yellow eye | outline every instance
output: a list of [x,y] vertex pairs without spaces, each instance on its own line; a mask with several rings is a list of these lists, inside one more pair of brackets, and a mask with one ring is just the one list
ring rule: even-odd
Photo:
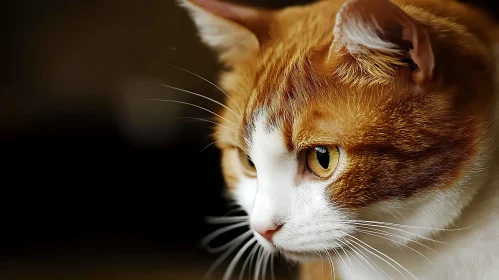
[[309,149],[307,152],[307,166],[310,171],[317,176],[321,178],[326,178],[330,176],[338,165],[339,157],[339,152],[337,147],[320,146]]
[[238,156],[242,166],[245,174],[250,177],[256,177],[257,175],[256,168],[254,164],[251,160],[249,156],[244,152],[242,150],[238,150]]

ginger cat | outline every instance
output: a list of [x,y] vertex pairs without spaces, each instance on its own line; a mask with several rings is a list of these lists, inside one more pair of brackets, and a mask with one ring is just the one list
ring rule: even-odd
[[224,279],[229,279],[243,253],[250,251],[257,258],[256,275],[264,274],[264,262],[277,253],[301,264],[301,279],[499,279],[499,162],[497,137],[499,116],[497,64],[499,52],[495,23],[482,12],[453,1],[328,0],[277,10],[266,10],[214,0],[184,0],[180,3],[189,11],[198,27],[201,40],[215,50],[226,67],[220,82],[228,97],[217,121],[215,138],[222,153],[222,166],[229,192],[249,216],[233,220],[250,226],[250,231],[233,246],[244,244],[228,268]]

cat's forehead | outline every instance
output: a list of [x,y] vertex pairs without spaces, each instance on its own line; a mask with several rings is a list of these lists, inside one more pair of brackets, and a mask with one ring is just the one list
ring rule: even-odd
[[278,59],[268,66],[260,68],[255,78],[255,84],[248,99],[245,110],[245,117],[242,125],[245,132],[242,139],[246,142],[251,141],[254,137],[256,131],[265,131],[268,133],[275,131],[279,131],[288,150],[293,149],[293,145],[292,136],[295,123],[299,117],[306,113],[303,109],[308,106],[307,97],[297,88],[306,86],[309,81],[299,74],[300,61],[294,61],[293,57],[284,56],[281,60]]
[[342,81],[342,76],[337,74],[336,69],[322,70],[318,62],[325,55],[312,48],[298,51],[282,52],[274,52],[265,63],[253,68],[253,78],[247,85],[246,97],[243,102],[244,114],[241,129],[244,133],[241,135],[243,142],[249,141],[257,123],[268,131],[279,130],[283,136],[286,146],[290,150],[326,141],[321,139],[336,139],[341,132],[343,138],[349,134],[358,135],[357,131],[360,127],[370,126],[373,116],[387,113],[379,108],[392,101],[405,90],[405,83],[394,78],[391,85],[379,85],[365,86]]
[[391,101],[394,97],[386,98],[396,91],[402,90],[393,86],[373,87],[361,87],[339,82],[339,78],[333,74],[326,76],[319,73],[312,61],[313,57],[305,55],[300,57],[285,53],[281,58],[274,58],[272,62],[256,71],[255,82],[248,92],[248,96],[244,105],[244,114],[241,125],[241,142],[245,143],[250,142],[257,127],[267,131],[279,131],[288,151],[297,150],[318,144],[331,144],[349,140],[350,137],[359,137],[359,132],[372,125],[377,116],[388,113],[379,109]]
[[[241,127],[241,141],[249,148],[253,143],[257,131],[280,135],[279,141],[283,143],[288,152],[298,151],[316,145],[330,145],[351,143],[361,141],[362,134],[377,121],[385,112],[379,109],[379,101],[373,101],[371,97],[366,97],[369,93],[360,94],[356,92],[344,92],[340,89],[331,87],[298,89],[293,87],[282,86],[282,91],[276,91],[263,95],[254,94],[261,99],[255,99],[253,104],[248,104],[245,117]],[[288,80],[287,84],[294,84]]]

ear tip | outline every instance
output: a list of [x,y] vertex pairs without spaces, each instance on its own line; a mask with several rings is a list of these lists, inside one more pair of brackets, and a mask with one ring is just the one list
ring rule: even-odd
[[185,7],[190,4],[188,0],[175,0],[176,4],[181,7]]
[[201,6],[200,8],[193,0],[175,0],[176,3],[179,7],[184,9],[188,11],[190,15],[194,17],[195,14],[201,10]]
[[195,4],[196,6],[196,1],[190,0],[175,0],[178,6],[179,5],[180,7],[187,8],[192,8]]
[[208,5],[217,4],[215,3],[220,2],[222,1],[212,0],[176,0],[177,4],[184,7],[192,7],[193,5],[201,7]]

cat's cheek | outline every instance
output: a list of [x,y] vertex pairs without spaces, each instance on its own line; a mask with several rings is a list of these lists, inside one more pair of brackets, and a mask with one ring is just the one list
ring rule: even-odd
[[230,191],[233,197],[237,202],[237,203],[241,205],[244,210],[249,215],[252,211],[257,190],[257,178],[241,177],[239,181],[235,184],[235,188]]

